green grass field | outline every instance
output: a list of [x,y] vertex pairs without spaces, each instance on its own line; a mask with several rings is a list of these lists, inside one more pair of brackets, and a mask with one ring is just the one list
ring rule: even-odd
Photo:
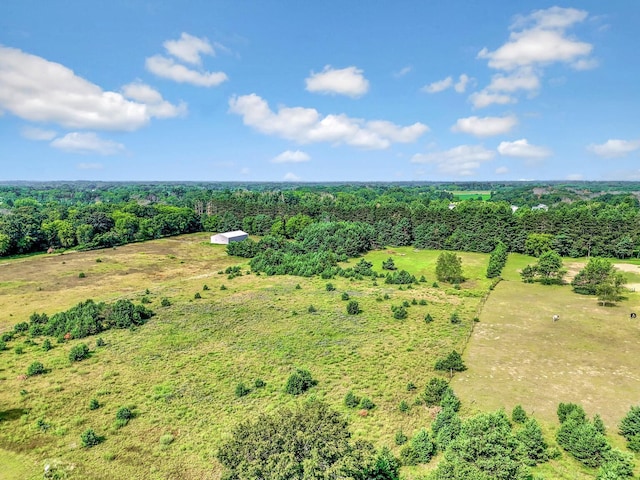
[[[121,478],[186,479],[219,478],[221,472],[214,457],[217,446],[239,420],[313,397],[325,400],[348,417],[353,435],[400,452],[393,439],[399,428],[409,435],[433,420],[429,408],[413,404],[432,375],[434,361],[454,349],[464,350],[469,371],[454,377],[454,388],[463,401],[463,414],[521,404],[543,422],[549,441],[555,433],[554,407],[560,401],[581,401],[590,414],[599,412],[613,433],[615,422],[638,397],[640,387],[633,365],[633,336],[638,326],[616,317],[616,312],[625,312],[629,304],[599,310],[594,299],[574,296],[568,288],[521,284],[517,270],[533,259],[511,255],[502,281],[480,311],[491,282],[484,277],[488,255],[461,253],[466,280],[459,291],[446,283],[434,288],[437,252],[404,247],[371,252],[365,256],[380,273],[382,261],[392,257],[397,267],[427,280],[409,288],[366,280],[308,278],[249,274],[246,260],[226,256],[224,246],[211,246],[203,233],[103,250],[13,259],[0,262],[0,332],[7,331],[35,311],[53,314],[88,298],[104,301],[126,298],[138,301],[147,296],[156,315],[142,328],[101,333],[107,346],[96,347],[94,337],[58,344],[48,352],[41,350],[42,337],[27,345],[24,336],[10,343],[0,355],[0,452],[5,479],[41,478],[45,464],[56,465],[71,478],[117,479]],[[320,383],[298,399],[283,392],[288,374],[296,367],[307,368]],[[548,478],[590,478],[575,462],[565,456],[539,469]],[[348,389],[371,398],[378,406],[365,418],[341,403]],[[80,446],[80,433],[91,427],[106,440],[90,450]],[[68,358],[69,349],[82,341],[93,351],[89,359],[71,364]],[[115,426],[115,413],[121,405],[131,407],[137,416],[124,428]],[[428,305],[410,305],[407,320],[393,320],[391,306],[424,299]],[[28,365],[38,359],[51,371],[41,376],[24,378]],[[404,479],[417,479],[436,465],[434,460],[428,466],[403,468]],[[362,313],[356,316],[347,315],[342,292],[359,302]],[[219,271],[240,263],[244,274],[231,280]],[[249,395],[237,399],[233,392],[240,381],[253,388]],[[581,307],[581,318],[572,318],[564,309]],[[455,310],[463,320],[459,325],[450,324],[449,317]],[[397,407],[403,399],[413,407],[403,414]],[[552,326],[551,312],[559,312],[563,320]],[[96,398],[102,407],[90,411],[90,399]],[[266,382],[264,389],[252,387],[256,378]],[[160,300],[169,297],[172,306],[161,307]],[[435,319],[430,325],[423,321],[427,312]],[[419,389],[406,391],[410,381]],[[329,281],[336,290],[326,291]]]
[[491,191],[477,190],[476,191],[470,190],[466,191],[465,189],[461,191],[450,191],[454,196],[454,200],[459,201],[471,199],[476,199],[480,198],[483,200],[487,200],[491,198]]

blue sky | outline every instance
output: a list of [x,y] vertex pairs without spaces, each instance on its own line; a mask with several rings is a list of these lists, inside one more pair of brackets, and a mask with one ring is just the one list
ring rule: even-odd
[[555,2],[537,1],[359,1],[239,0],[181,1],[5,0],[0,3],[0,180],[391,181],[556,180],[640,180],[640,2],[629,0]]

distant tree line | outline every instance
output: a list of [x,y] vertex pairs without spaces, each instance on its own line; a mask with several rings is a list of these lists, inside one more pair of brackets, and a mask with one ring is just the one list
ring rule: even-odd
[[[629,185],[618,186],[619,193],[612,193],[615,185],[550,186],[495,184],[441,185],[426,184],[296,185],[287,187],[270,184],[238,185],[235,189],[223,184],[82,184],[0,186],[0,256],[31,253],[53,248],[99,248],[191,232],[243,230],[255,235],[294,239],[309,226],[352,221],[365,229],[370,247],[411,245],[421,248],[490,253],[502,242],[508,251],[537,255],[552,250],[565,257],[592,256],[626,258],[639,255],[640,241],[640,206]],[[471,188],[491,188],[490,201],[470,200],[456,201],[449,190]],[[531,209],[531,205],[544,202],[548,208]],[[607,191],[594,194],[598,187]]]

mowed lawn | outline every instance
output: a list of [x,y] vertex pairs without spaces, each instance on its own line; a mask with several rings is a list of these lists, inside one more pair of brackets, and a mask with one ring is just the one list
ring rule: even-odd
[[[469,370],[454,377],[453,387],[466,404],[472,404],[480,410],[491,410],[504,407],[509,411],[517,404],[550,426],[557,425],[556,409],[559,402],[574,402],[582,404],[589,415],[600,414],[610,432],[616,432],[618,423],[631,406],[640,404],[640,370],[638,366],[640,320],[630,320],[630,312],[640,312],[640,295],[630,292],[627,299],[612,307],[600,307],[595,297],[574,294],[570,286],[550,286],[523,283],[519,279],[518,270],[535,259],[511,254],[503,274],[505,278],[489,296],[464,356]],[[570,270],[579,271],[581,261],[568,265]],[[560,320],[554,323],[551,317],[559,314]]]
[[[248,274],[247,260],[227,256],[223,246],[210,246],[204,233],[96,251],[5,260],[0,265],[0,332],[8,331],[35,311],[54,314],[90,297],[99,302],[127,298],[139,302],[145,297],[156,314],[147,324],[134,330],[109,331],[100,334],[107,346],[96,348],[95,337],[57,344],[48,353],[42,350],[43,337],[30,344],[24,336],[10,342],[0,358],[0,455],[18,472],[9,478],[39,478],[46,463],[56,462],[74,478],[112,479],[121,478],[219,478],[221,471],[215,459],[216,448],[238,421],[313,397],[323,399],[348,417],[353,435],[400,452],[393,439],[399,428],[409,435],[431,423],[431,412],[423,405],[414,404],[434,372],[433,363],[453,349],[462,349],[489,283],[483,276],[487,255],[460,253],[468,280],[458,290],[449,285],[434,286],[437,252],[415,250],[409,247],[372,252],[366,256],[380,273],[382,260],[393,257],[397,266],[427,280],[409,288],[385,284],[383,279],[326,279]],[[301,398],[284,394],[285,379],[296,368],[308,368],[319,384]],[[378,406],[365,417],[343,406],[343,398],[349,390],[371,399]],[[89,427],[105,438],[104,443],[89,449],[80,446],[80,434]],[[69,348],[83,341],[91,348],[91,358],[71,364]],[[122,405],[131,407],[137,416],[124,428],[115,427],[115,413]],[[45,375],[24,379],[27,367],[37,359],[49,370]],[[347,314],[343,293],[358,301],[363,313],[353,316]],[[409,302],[407,320],[393,320],[391,308]],[[241,264],[243,275],[232,279],[222,272],[228,266]],[[235,388],[241,381],[252,389],[249,395],[236,399]],[[455,326],[448,320],[455,310],[463,321]],[[408,413],[399,412],[399,403],[404,400],[412,407]],[[92,397],[102,405],[96,411],[88,408]],[[253,388],[256,378],[267,382],[264,388]],[[420,468],[405,472],[409,479],[420,473]],[[161,307],[161,298],[170,298],[171,306]],[[430,325],[423,321],[427,312],[435,319]],[[333,283],[335,290],[327,292],[326,283]],[[408,383],[416,384],[417,390],[407,390]]]

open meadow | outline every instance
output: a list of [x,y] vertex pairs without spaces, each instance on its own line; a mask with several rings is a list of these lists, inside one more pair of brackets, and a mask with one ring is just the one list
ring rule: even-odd
[[[392,256],[398,268],[427,279],[409,288],[370,280],[308,278],[249,274],[244,262],[241,276],[231,279],[221,271],[245,261],[227,256],[224,246],[209,244],[207,235],[198,234],[129,245],[112,249],[11,259],[0,263],[0,328],[4,333],[36,312],[54,314],[84,300],[111,301],[122,298],[146,302],[156,315],[136,330],[111,330],[99,334],[107,346],[96,348],[96,336],[60,344],[52,338],[53,350],[42,351],[43,338],[16,337],[0,355],[0,449],[9,463],[29,465],[29,478],[41,478],[45,463],[56,462],[75,478],[219,478],[220,472],[214,456],[218,444],[239,420],[311,397],[322,398],[348,416],[354,436],[396,449],[393,438],[399,428],[410,434],[431,422],[430,410],[414,403],[431,377],[435,360],[464,345],[490,281],[483,277],[487,255],[461,253],[467,281],[459,291],[449,286],[433,287],[435,265],[438,252],[401,248],[372,252],[366,256],[379,272],[382,261]],[[320,383],[302,398],[289,396],[282,390],[289,374],[297,367],[307,368]],[[377,406],[365,417],[343,406],[342,400],[349,390],[372,399]],[[90,450],[80,447],[80,433],[91,427],[106,440]],[[92,351],[89,359],[71,364],[68,357],[71,347],[86,342]],[[137,417],[120,429],[115,424],[115,413],[123,405],[135,411]],[[49,370],[45,375],[24,378],[28,366],[37,359]],[[362,314],[347,316],[343,292],[358,301]],[[394,320],[390,307],[408,302],[408,319]],[[253,390],[248,395],[237,399],[233,391],[241,381]],[[453,325],[448,319],[455,310],[463,322]],[[412,408],[406,413],[400,412],[398,406],[404,399]],[[97,398],[101,408],[90,410],[88,402]],[[267,383],[262,389],[252,386],[258,378]],[[431,324],[423,321],[427,312],[435,319]],[[161,306],[162,298],[170,299],[171,306]],[[12,478],[26,478],[22,469]],[[326,283],[333,283],[335,290],[327,292]],[[406,389],[411,381],[418,390]]]

